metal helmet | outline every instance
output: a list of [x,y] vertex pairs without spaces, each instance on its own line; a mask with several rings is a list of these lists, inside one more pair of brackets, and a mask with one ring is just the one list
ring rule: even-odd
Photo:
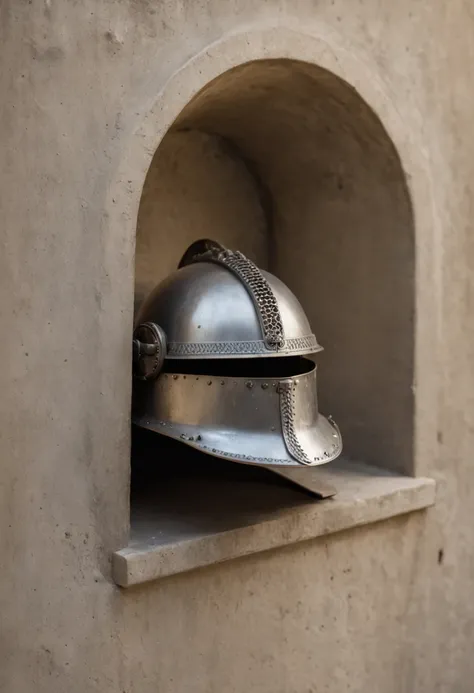
[[311,472],[309,468],[329,462],[340,455],[342,448],[341,436],[335,421],[318,413],[315,364],[304,356],[321,350],[300,303],[286,285],[270,273],[261,270],[241,253],[228,250],[214,241],[202,240],[192,244],[185,253],[177,270],[158,285],[141,306],[137,316],[133,342],[134,372],[132,419],[136,425],[175,439],[211,455],[250,465],[263,466],[322,496],[333,495],[334,490]]

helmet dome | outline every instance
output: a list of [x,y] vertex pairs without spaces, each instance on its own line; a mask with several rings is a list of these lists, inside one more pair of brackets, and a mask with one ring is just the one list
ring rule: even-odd
[[238,276],[224,266],[206,260],[181,267],[159,284],[145,301],[137,316],[137,325],[149,322],[157,323],[166,332],[167,348],[165,359],[238,358],[267,357],[310,354],[321,350],[300,303],[286,285],[270,273],[259,270],[261,277],[274,296],[282,327],[282,341],[275,347],[267,343],[258,306],[246,286]]

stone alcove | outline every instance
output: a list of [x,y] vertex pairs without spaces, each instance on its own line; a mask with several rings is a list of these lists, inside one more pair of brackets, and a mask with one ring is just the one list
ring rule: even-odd
[[397,152],[380,120],[350,85],[326,70],[297,60],[256,60],[230,70],[210,82],[183,109],[159,145],[148,172],[139,209],[136,248],[136,303],[162,278],[173,270],[187,244],[200,237],[210,237],[242,252],[283,279],[300,299],[325,350],[319,360],[319,394],[322,411],[335,415],[344,433],[345,456],[406,473],[413,472],[414,250],[413,216],[404,174]]
[[[418,248],[415,264],[415,226],[407,179],[393,141],[376,113],[349,83],[329,69],[304,60],[279,56],[240,61],[243,37],[237,36],[199,56],[172,77],[138,130],[122,169],[136,204],[135,309],[159,280],[174,270],[187,244],[201,237],[214,237],[225,245],[239,249],[287,283],[300,300],[325,351],[319,357],[318,391],[321,411],[334,416],[342,428],[345,448],[343,460],[324,466],[337,488],[336,502],[313,504],[300,492],[250,486],[229,469],[243,467],[229,462],[226,473],[208,461],[210,474],[189,480],[183,460],[182,445],[148,440],[132,445],[131,535],[128,546],[114,554],[114,576],[119,585],[126,586],[422,508],[434,502],[434,485],[430,480],[408,478],[431,445],[429,418],[415,426],[423,398],[428,397],[430,380],[423,378],[415,391],[415,355],[429,337],[430,310],[419,315],[415,276],[429,271],[429,261]],[[396,131],[400,124],[383,97],[379,105]],[[245,52],[266,53],[255,37],[245,40]],[[165,470],[166,483],[141,476],[151,470]],[[415,181],[416,194],[426,198],[425,180],[421,174]],[[416,364],[420,374],[431,366],[428,358]],[[294,35],[272,33],[286,45]],[[405,153],[412,153],[408,140],[401,138]],[[136,190],[133,171],[143,181]],[[132,218],[125,206],[120,219]],[[300,41],[293,52],[304,55]],[[273,45],[273,53],[288,52]],[[426,293],[425,306],[433,299]],[[417,328],[422,339],[414,340]]]

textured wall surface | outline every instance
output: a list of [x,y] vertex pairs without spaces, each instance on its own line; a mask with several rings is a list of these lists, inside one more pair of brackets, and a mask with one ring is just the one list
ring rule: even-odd
[[[0,691],[7,693],[146,693],[154,691],[298,693],[320,692],[469,693],[474,675],[474,565],[472,513],[474,494],[474,289],[473,192],[474,168],[472,62],[474,55],[474,19],[465,2],[365,0],[359,3],[268,0],[264,2],[151,2],[147,0],[32,0],[25,2],[3,1],[0,6],[0,212],[0,530]],[[351,84],[381,120],[400,158],[413,207],[414,249],[407,262],[413,262],[416,280],[411,318],[414,328],[403,335],[412,351],[413,465],[416,472],[439,480],[439,503],[430,511],[170,579],[123,593],[110,581],[110,553],[128,542],[130,347],[133,306],[135,232],[144,180],[159,142],[193,96],[219,74],[251,60],[284,58],[313,62]],[[248,202],[241,221],[263,229],[246,170],[232,160],[222,164]],[[267,253],[255,237],[247,252]],[[384,226],[396,234],[401,216]],[[295,283],[297,291],[306,292],[304,276]],[[275,262],[287,251],[277,244]],[[396,199],[406,204],[398,183]],[[283,221],[290,205],[275,218]],[[393,168],[379,174],[387,181]],[[176,262],[170,249],[166,262]]]

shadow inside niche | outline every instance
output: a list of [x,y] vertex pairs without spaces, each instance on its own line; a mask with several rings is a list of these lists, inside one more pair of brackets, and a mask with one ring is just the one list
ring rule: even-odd
[[152,539],[154,543],[168,543],[214,532],[220,532],[272,519],[288,509],[309,503],[318,502],[312,494],[269,471],[260,467],[245,465],[215,458],[193,449],[186,445],[132,425],[131,542],[139,542],[144,539],[150,542],[152,528]]

